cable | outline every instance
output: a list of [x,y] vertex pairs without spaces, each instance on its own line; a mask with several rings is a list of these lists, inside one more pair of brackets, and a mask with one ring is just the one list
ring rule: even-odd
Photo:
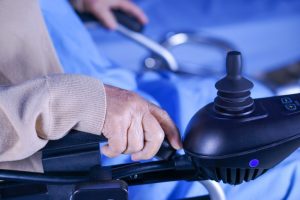
[[165,161],[150,162],[146,163],[138,163],[124,166],[124,167],[113,168],[112,171],[112,178],[115,179],[119,179],[127,177],[138,174],[145,173],[162,171],[166,170],[170,170],[175,169],[175,166],[174,161],[167,161],[163,160]]

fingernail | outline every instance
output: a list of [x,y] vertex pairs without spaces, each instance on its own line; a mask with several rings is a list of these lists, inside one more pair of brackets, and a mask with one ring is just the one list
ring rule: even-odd
[[178,150],[183,148],[183,147],[182,143],[175,143],[175,149]]

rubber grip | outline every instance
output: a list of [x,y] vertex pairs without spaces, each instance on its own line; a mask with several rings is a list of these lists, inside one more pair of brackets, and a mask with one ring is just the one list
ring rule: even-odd
[[[114,10],[113,13],[116,18],[118,23],[131,30],[137,32],[142,32],[144,28],[144,25],[139,22],[136,17],[130,15],[120,10]],[[94,21],[98,21],[95,16],[89,13],[81,13],[77,12],[78,16],[80,17],[82,21],[87,22]]]

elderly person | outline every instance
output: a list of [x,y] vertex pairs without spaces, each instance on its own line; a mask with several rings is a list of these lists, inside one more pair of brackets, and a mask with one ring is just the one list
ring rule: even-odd
[[99,135],[102,133],[108,140],[108,144],[102,148],[102,152],[109,157],[114,157],[122,153],[131,155],[133,160],[148,159],[155,155],[166,135],[173,147],[177,149],[181,147],[180,139],[177,129],[166,112],[135,94],[131,92],[107,85],[96,79],[81,75],[62,74],[62,69],[46,29],[37,0],[0,0],[0,21],[1,25],[0,40],[1,45],[0,56],[0,138],[0,168],[33,171],[43,171],[40,156],[37,152],[46,145],[49,140],[60,139],[72,129],[74,129]]
[[[128,67],[128,63],[123,61],[120,65],[116,65],[108,60],[105,45],[121,48],[127,48],[121,52],[127,52],[133,46],[128,46],[124,45],[124,40],[118,39],[116,34],[108,32],[99,28],[90,30],[97,42],[93,41],[86,29],[76,15],[67,0],[63,1],[59,0],[40,0],[44,16],[54,45],[65,72],[84,74],[98,78],[104,82],[146,94],[153,97],[163,108],[167,110],[178,126],[183,131],[187,122],[196,111],[215,97],[214,84],[217,79],[216,77],[186,77],[168,73],[161,74],[153,72],[145,72],[138,75],[124,67]],[[295,199],[299,196],[299,186],[300,182],[294,182],[290,183],[290,180],[296,180],[299,176],[299,151],[298,151],[278,166],[258,179],[254,181],[237,186],[223,185],[228,199],[259,199],[265,195],[270,199],[286,198]],[[153,1],[136,1],[147,10],[147,5],[152,22],[146,31],[146,34],[172,30],[174,23],[181,28],[183,24],[191,25],[193,20],[184,21],[194,16],[197,22],[200,17],[195,17],[195,12],[207,16],[200,19],[209,19],[207,12],[201,12],[200,5],[207,4],[203,2],[195,0],[189,2],[190,6],[184,1],[177,1],[173,4],[173,0],[160,1],[151,0]],[[152,200],[154,194],[156,199],[175,199],[194,196],[207,192],[196,182],[171,182],[131,187],[129,189],[130,199],[135,199]],[[253,92],[253,97],[258,97],[272,94],[265,88],[256,82]],[[130,158],[126,156],[122,156],[115,159],[108,159],[104,158],[104,164],[109,164],[123,162],[128,162]],[[178,14],[178,9],[172,9],[172,5],[180,9],[185,8],[190,8],[183,11],[180,18],[174,18],[173,16]],[[137,52],[133,47],[128,54],[124,54],[124,57],[137,56]],[[275,193],[268,193],[271,187],[274,187],[274,182],[279,183]],[[117,60],[114,56],[118,57],[119,51],[112,49],[116,53],[110,57],[115,63]],[[229,1],[235,5],[238,1]],[[164,19],[155,23],[155,19]],[[255,50],[259,50],[259,46],[255,45]],[[221,2],[215,6],[223,5]],[[237,15],[233,13],[234,19]],[[210,2],[215,5],[215,1]],[[208,8],[204,6],[202,10]],[[261,60],[256,57],[256,61]],[[260,46],[265,45],[263,42]],[[248,47],[244,50],[249,50]]]

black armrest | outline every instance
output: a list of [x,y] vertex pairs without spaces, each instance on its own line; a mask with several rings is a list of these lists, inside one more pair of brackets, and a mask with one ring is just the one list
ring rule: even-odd
[[49,172],[82,171],[87,171],[93,166],[101,164],[100,158],[100,154],[99,143],[103,141],[103,137],[82,132],[73,130],[63,138],[59,140],[54,141],[50,141],[42,151],[42,156],[43,164],[45,172]]

